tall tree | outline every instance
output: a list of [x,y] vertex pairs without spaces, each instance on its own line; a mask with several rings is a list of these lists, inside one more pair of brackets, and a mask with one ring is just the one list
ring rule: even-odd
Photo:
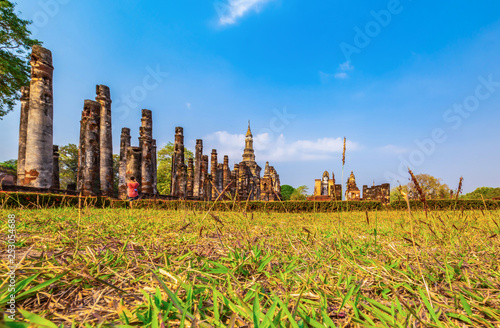
[[16,175],[17,173],[17,159],[13,159],[0,163],[0,168],[10,171],[15,172]]
[[304,185],[302,186],[297,187],[291,195],[290,198],[290,200],[305,200],[307,199],[307,195],[308,187]]
[[[159,194],[166,195],[170,195],[171,187],[171,175],[172,161],[172,157],[174,153],[174,143],[170,142],[158,151],[157,167],[157,187]],[[185,164],[187,165],[190,158],[194,158],[193,152],[185,148],[184,152],[185,160]]]
[[289,201],[291,196],[295,190],[296,189],[289,185],[282,185],[281,188],[281,194],[284,201]]
[[59,159],[60,181],[61,189],[66,189],[68,186],[68,184],[77,184],[78,164],[78,153],[79,155],[78,147],[74,144],[69,144],[59,148],[60,157]]
[[[426,174],[420,174],[415,176],[417,181],[425,194],[427,199],[450,199],[450,189],[447,185],[442,183],[442,179],[433,177],[433,176]],[[415,185],[412,180],[406,185],[401,187],[401,191],[407,194],[412,199],[419,199],[418,193]],[[403,198],[400,193],[399,187],[394,187],[391,191],[391,201],[402,200]]]
[[30,38],[31,32],[27,29],[31,22],[18,17],[14,10],[15,5],[11,1],[5,0],[0,0],[0,121],[8,112],[12,111],[14,105],[20,98],[20,88],[29,84],[29,76],[30,72],[29,63],[29,56],[30,50],[33,45],[40,44],[38,40]]

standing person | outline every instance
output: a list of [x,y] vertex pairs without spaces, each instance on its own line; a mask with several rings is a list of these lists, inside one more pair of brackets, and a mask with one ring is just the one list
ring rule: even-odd
[[[139,183],[135,181],[135,177],[131,177],[129,182],[127,184],[128,190],[127,194],[128,192],[129,201],[133,201],[139,199],[138,189],[139,187]],[[132,208],[132,203],[131,206]]]

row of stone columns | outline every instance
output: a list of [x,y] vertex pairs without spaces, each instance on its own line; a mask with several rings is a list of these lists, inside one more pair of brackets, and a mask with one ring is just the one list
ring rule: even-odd
[[231,172],[229,165],[229,159],[226,154],[222,163],[218,163],[218,157],[217,150],[213,149],[210,156],[210,166],[208,156],[203,154],[203,141],[200,139],[196,140],[196,144],[194,160],[189,158],[187,166],[185,163],[184,152],[184,136],[182,127],[175,127],[175,134],[174,153],[172,158],[171,185],[171,195],[181,199],[192,198],[203,200],[215,200],[224,189],[232,182],[232,187],[227,190],[234,195],[238,180],[237,170],[238,164],[235,165],[235,171]]
[[96,101],[90,100],[85,100],[82,114],[80,130],[78,173],[77,186],[77,190],[86,196],[102,195],[103,196],[112,197],[114,193],[113,188],[113,182],[114,178],[113,171],[112,127],[111,122],[111,102],[109,86],[101,85],[96,85]]
[[[255,200],[276,200],[280,197],[281,191],[279,180],[279,176],[274,168],[266,163],[264,178],[260,179],[260,169],[254,160],[251,138],[251,132],[247,133],[247,145],[244,157],[250,154],[250,158],[234,165],[233,172],[229,167],[229,158],[225,154],[223,163],[219,163],[217,149],[212,149],[210,157],[210,172],[209,169],[209,159],[207,155],[203,155],[203,140],[197,139],[194,160],[190,158],[185,166],[183,128],[176,126],[174,152],[172,160],[171,195],[181,199],[192,198],[203,200],[215,200],[224,190],[232,196],[240,200],[250,199]],[[223,199],[228,199],[227,195],[222,195]],[[265,190],[261,195],[261,189]],[[225,187],[232,185],[227,189]]]
[[152,115],[152,111],[147,109],[143,109],[142,114],[139,141],[139,147],[131,146],[130,128],[122,128],[120,142],[119,184],[119,198],[124,199],[127,197],[127,183],[132,176],[140,185],[139,189],[141,193],[150,195],[157,194],[157,150],[156,141],[152,136],[153,126]]

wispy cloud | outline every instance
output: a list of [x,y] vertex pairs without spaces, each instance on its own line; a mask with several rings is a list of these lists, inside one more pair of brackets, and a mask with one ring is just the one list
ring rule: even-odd
[[235,24],[237,20],[245,15],[251,11],[259,11],[262,6],[266,3],[273,0],[227,0],[227,2],[223,2],[217,1],[214,5],[219,16],[219,25],[228,25]]
[[341,72],[337,73],[333,76],[337,79],[344,79],[348,78],[348,74],[344,72]]
[[[331,159],[336,154],[341,154],[343,149],[343,138],[329,138],[327,137],[314,140],[305,140],[287,141],[283,134],[274,139],[267,133],[254,135],[254,145],[257,162],[262,163],[266,161],[275,162],[314,161],[318,160]],[[228,155],[231,162],[241,162],[242,156],[245,143],[245,135],[241,134],[232,134],[226,131],[218,131],[203,138],[205,142],[213,148],[217,149],[219,156]],[[360,147],[356,142],[348,141],[346,146],[351,150],[355,150]]]
[[355,68],[352,66],[350,61],[346,61],[346,62],[340,64],[338,68],[336,73],[332,74],[321,71],[319,73],[320,79],[322,83],[327,83],[333,78],[342,80],[345,79],[349,78],[349,74],[346,72],[351,71]]
[[350,76],[346,73],[349,71],[353,70],[355,68],[351,65],[350,61],[347,61],[339,65],[337,72],[335,75],[335,78],[340,79],[345,79],[349,77]]

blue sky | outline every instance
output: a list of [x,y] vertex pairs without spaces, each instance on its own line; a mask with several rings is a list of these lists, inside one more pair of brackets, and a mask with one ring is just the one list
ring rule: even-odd
[[[464,191],[469,192],[480,186],[500,187],[499,152],[500,132],[500,3],[492,0],[464,1],[391,0],[387,1],[308,1],[286,0],[148,1],[125,0],[118,3],[106,1],[42,0],[17,2],[22,17],[33,20],[35,34],[54,54],[54,144],[78,143],[80,118],[84,100],[95,98],[95,84],[108,84],[112,93],[114,153],[118,153],[120,129],[125,126],[132,129],[132,143],[137,145],[141,108],[153,110],[155,137],[160,147],[173,139],[175,126],[183,126],[187,146],[193,150],[196,138],[204,139],[206,155],[215,147],[221,157],[228,153],[231,164],[241,160],[247,123],[251,119],[257,161],[263,167],[267,159],[279,172],[282,184],[312,186],[325,170],[334,171],[338,182],[342,177],[341,145],[344,135],[348,140],[344,182],[353,170],[360,188],[362,184],[408,182],[404,167],[409,166],[417,173],[427,173],[440,178],[454,189],[460,177],[464,176]],[[0,142],[0,160],[16,158],[19,117],[19,106],[0,122],[5,137]]]

